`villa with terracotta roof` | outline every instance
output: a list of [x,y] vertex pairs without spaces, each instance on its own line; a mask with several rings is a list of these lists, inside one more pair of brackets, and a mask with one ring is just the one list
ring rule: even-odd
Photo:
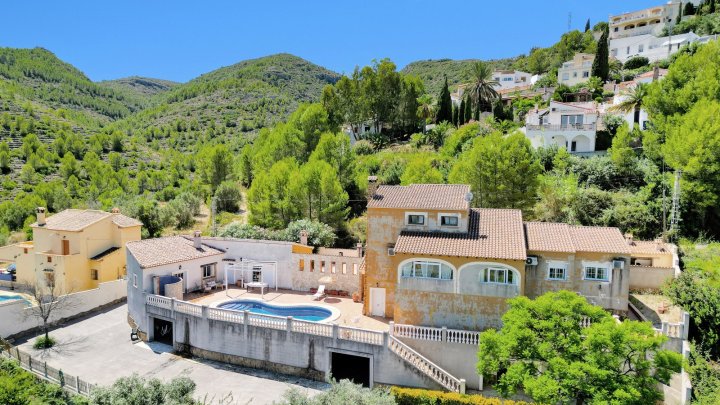
[[535,297],[549,291],[570,290],[585,296],[591,302],[617,313],[624,313],[628,307],[630,248],[618,228],[572,226],[567,224],[523,222],[521,210],[476,208],[470,206],[472,195],[468,185],[441,185],[377,186],[375,178],[370,178],[369,188],[364,310],[367,315],[389,317],[399,324],[405,324],[477,330],[499,326],[501,317],[507,309],[506,299],[521,295]]
[[47,217],[44,208],[40,207],[37,210],[37,222],[30,225],[33,231],[33,241],[11,245],[0,248],[0,260],[16,263],[17,273],[17,282],[23,284],[34,284],[38,282],[52,282],[66,292],[75,292],[97,288],[99,283],[120,279],[126,275],[125,243],[141,239],[142,222],[124,215],[118,211],[108,212],[97,210],[68,209]]

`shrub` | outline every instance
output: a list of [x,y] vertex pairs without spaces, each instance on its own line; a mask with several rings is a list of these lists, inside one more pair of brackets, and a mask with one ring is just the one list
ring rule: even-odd
[[233,181],[225,181],[219,185],[215,193],[216,202],[218,211],[231,212],[238,212],[240,208],[240,204],[242,201],[242,193],[238,185]]
[[497,398],[487,398],[481,395],[469,395],[452,392],[434,391],[432,390],[392,387],[391,392],[395,398],[396,404],[401,405],[529,405],[528,402],[508,400]]
[[370,405],[395,405],[392,395],[385,389],[373,389],[365,388],[348,380],[342,380],[339,382],[333,381],[330,389],[319,394],[311,398],[306,393],[295,388],[290,389],[284,393],[282,402],[275,403],[278,405],[314,405],[337,404]]
[[635,56],[627,60],[624,65],[623,64],[624,69],[636,69],[641,67],[646,66],[649,64],[649,59],[646,57],[639,56]]
[[45,336],[41,336],[37,338],[33,344],[34,349],[46,349],[50,348],[54,346],[56,342],[55,339],[49,336],[46,338]]
[[356,154],[359,155],[370,155],[374,153],[374,149],[372,144],[369,141],[365,140],[359,140],[354,144],[353,148]]

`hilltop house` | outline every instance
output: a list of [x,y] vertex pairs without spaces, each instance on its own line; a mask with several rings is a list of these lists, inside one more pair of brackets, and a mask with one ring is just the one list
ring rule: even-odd
[[609,38],[611,41],[617,39],[650,34],[655,36],[661,33],[664,28],[671,26],[680,14],[683,3],[679,1],[670,1],[666,4],[640,10],[616,15],[609,16]]
[[472,208],[470,189],[468,185],[444,185],[376,186],[375,180],[371,179],[369,189],[364,312],[369,315],[392,317],[396,323],[479,330],[499,326],[501,317],[507,309],[506,299],[520,295],[535,297],[549,291],[569,289],[587,297],[592,302],[616,313],[627,312],[630,250],[618,228],[583,227],[549,223],[523,223],[521,210]]
[[603,113],[602,107],[594,102],[582,102],[570,103],[551,101],[548,108],[531,110],[526,116],[525,134],[530,140],[534,147],[557,145],[559,147],[564,147],[571,153],[591,152],[595,151],[596,135],[599,126],[602,122],[601,117]]
[[572,60],[564,62],[558,70],[558,83],[570,86],[588,81],[591,75],[591,70],[594,59],[594,54],[576,53]]
[[110,211],[68,209],[46,218],[45,208],[39,207],[37,211],[37,222],[30,225],[33,231],[33,241],[20,243],[0,248],[0,260],[16,263],[18,283],[34,284],[38,281],[51,281],[65,292],[75,292],[97,288],[99,283],[118,279],[125,276],[125,244],[141,238],[141,222],[121,214],[117,209]]

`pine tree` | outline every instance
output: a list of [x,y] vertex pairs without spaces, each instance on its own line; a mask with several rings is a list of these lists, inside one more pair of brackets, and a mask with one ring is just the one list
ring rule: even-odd
[[468,94],[465,101],[465,111],[464,122],[467,123],[471,121],[472,119],[472,102],[469,94]]
[[465,118],[465,110],[466,106],[464,98],[462,101],[461,99],[460,105],[458,111],[458,126],[462,125],[466,123]]
[[608,31],[606,28],[597,43],[597,49],[591,71],[591,76],[600,78],[603,82],[607,81],[609,73],[609,61],[608,38]]
[[587,19],[585,26],[585,28],[584,32],[586,32],[590,31],[590,19]]
[[445,82],[443,87],[438,98],[439,101],[438,106],[438,110],[436,118],[436,123],[447,122],[452,122],[452,103],[451,99],[447,80],[447,76],[445,76]]

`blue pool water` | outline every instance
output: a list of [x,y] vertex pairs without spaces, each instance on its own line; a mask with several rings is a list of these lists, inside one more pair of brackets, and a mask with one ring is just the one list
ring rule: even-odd
[[291,316],[295,319],[318,322],[330,317],[332,314],[330,310],[317,306],[278,306],[267,303],[248,300],[237,300],[219,304],[218,308],[242,311],[246,310],[252,313],[257,314],[277,316]]
[[3,302],[13,300],[23,299],[24,298],[18,295],[0,295],[0,302]]

